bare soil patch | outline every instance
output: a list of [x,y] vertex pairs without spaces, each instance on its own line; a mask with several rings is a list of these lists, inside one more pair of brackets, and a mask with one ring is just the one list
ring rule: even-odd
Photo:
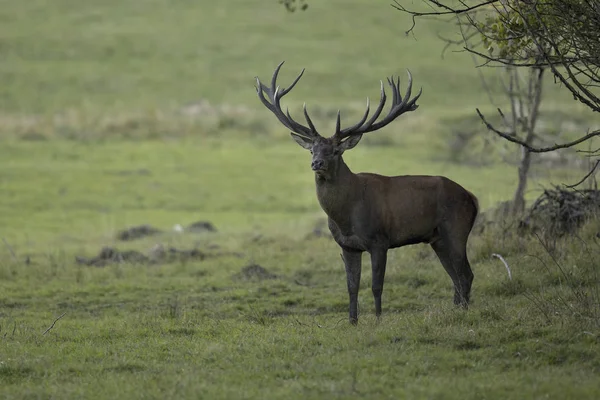
[[134,226],[121,231],[117,233],[117,239],[123,241],[129,241],[138,239],[158,234],[162,232],[160,229],[155,228],[150,225],[144,224],[145,225]]
[[242,268],[241,271],[232,277],[236,280],[240,280],[249,281],[251,280],[256,281],[260,281],[279,278],[277,277],[279,276],[269,271],[265,268],[257,264],[251,264]]
[[129,250],[121,251],[112,247],[103,247],[97,256],[91,258],[76,256],[76,262],[83,265],[101,267],[111,264],[120,263],[145,264],[146,265],[172,262],[175,261],[203,260],[208,256],[198,249],[178,249],[174,247],[166,248],[159,244],[150,249],[147,255],[135,250]]

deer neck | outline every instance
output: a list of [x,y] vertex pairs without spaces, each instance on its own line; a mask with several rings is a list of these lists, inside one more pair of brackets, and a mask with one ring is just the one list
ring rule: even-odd
[[349,224],[352,209],[356,199],[356,192],[358,177],[349,168],[341,157],[334,171],[325,176],[315,175],[317,195],[320,205],[327,215],[340,226],[344,226]]

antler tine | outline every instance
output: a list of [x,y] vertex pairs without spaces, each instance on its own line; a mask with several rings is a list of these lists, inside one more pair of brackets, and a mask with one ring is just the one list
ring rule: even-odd
[[271,83],[271,88],[273,89],[277,88],[276,82],[278,77],[279,72],[285,61],[283,61],[279,64],[278,64],[272,76]]
[[256,77],[257,82],[257,86],[256,90],[260,100],[270,111],[274,113],[274,114],[282,124],[290,129],[289,122],[282,114],[278,113],[276,107],[267,100],[264,96],[263,92],[268,93],[270,100],[272,96],[270,92],[270,88],[265,85],[261,83],[258,77]]
[[352,131],[358,128],[363,125],[367,118],[370,111],[370,100],[367,96],[366,109],[366,110],[363,116],[359,122],[352,126],[344,130],[340,131],[340,127],[339,124],[336,124],[336,131],[335,135],[340,139],[345,138],[344,133],[347,131]]
[[402,98],[399,91],[399,87],[400,81],[398,77],[398,79],[397,85],[395,80],[393,74],[392,76],[387,78],[388,84],[391,87],[392,91],[392,97],[393,95],[392,103],[393,105],[398,104],[401,100]]
[[[412,87],[412,75],[408,69],[407,70],[408,78],[408,82],[407,89],[404,98],[405,105],[409,99],[411,95]],[[419,96],[420,97],[422,91],[422,87],[420,91],[420,92],[416,97],[417,100]],[[399,82],[399,78],[398,81],[398,92],[400,89]]]
[[311,119],[308,114],[306,104],[305,102],[303,105],[303,110],[305,118],[309,126],[312,131],[316,132],[316,129]]
[[[411,101],[407,103],[407,108],[408,106],[411,110],[411,111],[416,109],[419,106],[415,104],[417,100],[418,100],[422,93],[422,88],[420,88],[419,92]],[[405,99],[408,99],[410,97],[412,88],[412,75],[408,69],[407,68],[408,78],[409,76],[409,81],[407,89],[405,96]]]
[[289,109],[286,109],[286,115],[292,127],[292,131],[299,134],[303,136],[313,137],[312,132],[317,130],[310,129],[295,121],[291,116],[289,112]]
[[387,96],[385,92],[384,86],[382,81],[380,81],[381,89],[380,102],[375,112],[366,124],[366,126],[370,126],[374,123],[381,113],[385,105],[387,100]]
[[380,115],[387,100],[387,98],[382,81],[380,81],[381,88],[380,93],[380,101],[378,106],[374,113],[369,120],[365,124],[365,121],[368,116],[370,109],[370,101],[367,97],[367,109],[365,113],[361,119],[358,123],[341,131],[337,130],[334,136],[339,140],[343,139],[356,133],[360,128],[364,126],[371,126]]
[[305,71],[305,68],[303,68],[299,75],[298,75],[289,87],[284,89],[281,89],[281,93],[280,97],[284,96],[286,94],[294,88],[297,83],[303,75]]
[[392,90],[392,105],[389,112],[383,119],[376,123],[376,121],[381,113],[386,101],[386,96],[382,81],[381,83],[381,98],[380,103],[375,112],[367,122],[364,122],[368,114],[368,107],[365,115],[358,124],[343,130],[336,129],[336,136],[339,140],[352,135],[360,135],[377,130],[385,126],[401,115],[406,112],[413,111],[417,108],[416,102],[422,94],[422,88],[414,98],[410,99],[412,88],[412,76],[409,70],[407,70],[408,76],[408,81],[406,93],[403,98],[400,93],[400,81],[399,77],[395,81],[394,76],[387,78],[388,83]]
[[[271,86],[269,87],[262,83],[258,77],[256,77],[257,85],[256,89],[258,96],[261,101],[278,119],[283,125],[294,133],[309,138],[313,138],[320,137],[306,110],[306,106],[304,106],[304,114],[309,126],[309,128],[295,121],[290,115],[288,109],[284,114],[280,102],[281,98],[291,91],[295,86],[303,75],[305,71],[304,68],[288,88],[282,88],[277,85],[277,80],[280,70],[284,63],[283,60],[276,68],[271,79]],[[267,98],[264,97],[266,93]]]

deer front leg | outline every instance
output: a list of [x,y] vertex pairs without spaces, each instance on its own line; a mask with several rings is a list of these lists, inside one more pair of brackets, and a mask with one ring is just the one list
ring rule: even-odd
[[377,317],[380,317],[382,310],[381,302],[387,259],[387,249],[376,249],[371,252],[372,274],[372,291],[375,303],[375,312]]
[[361,271],[361,252],[354,252],[343,250],[342,251],[342,256],[345,266],[347,280],[347,284],[349,296],[349,320],[351,324],[356,325],[358,321],[358,294],[360,285]]

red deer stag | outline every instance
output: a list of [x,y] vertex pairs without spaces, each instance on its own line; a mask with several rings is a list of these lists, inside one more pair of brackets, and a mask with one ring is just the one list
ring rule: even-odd
[[292,138],[302,147],[310,151],[312,155],[311,167],[315,174],[317,198],[328,217],[328,226],[335,240],[341,248],[346,272],[349,297],[349,321],[355,325],[358,320],[358,295],[361,273],[361,256],[364,251],[370,252],[372,268],[372,292],[374,297],[376,317],[380,316],[382,311],[381,302],[388,249],[419,243],[429,243],[454,284],[454,304],[468,307],[471,286],[474,277],[466,253],[466,243],[478,212],[478,201],[474,195],[450,179],[440,176],[399,176],[389,177],[371,173],[353,173],[343,160],[342,154],[356,146],[364,134],[382,128],[404,113],[417,109],[417,101],[422,92],[411,99],[412,76],[408,70],[408,85],[404,99],[400,93],[400,81],[392,77],[387,79],[393,95],[391,108],[387,116],[377,122],[386,102],[386,95],[382,81],[380,102],[374,113],[369,119],[369,102],[367,98],[367,109],[359,122],[342,130],[338,111],[335,134],[328,138],[322,137],[317,131],[304,105],[304,114],[308,127],[293,120],[289,113],[281,109],[280,101],[297,83],[303,74],[304,69],[288,88],[280,88],[276,82],[282,63],[275,68],[270,87],[261,83],[257,76],[257,91],[259,99],[291,133]]

